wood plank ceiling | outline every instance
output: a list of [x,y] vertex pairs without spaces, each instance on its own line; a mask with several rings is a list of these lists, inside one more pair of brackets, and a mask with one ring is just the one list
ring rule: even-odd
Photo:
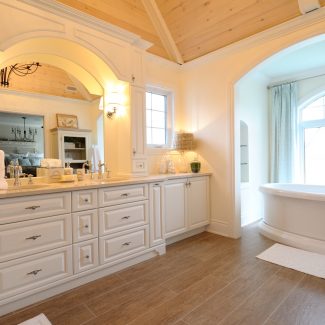
[[[181,63],[187,62],[240,40],[292,19],[300,15],[298,0],[117,0],[57,0],[60,2],[83,12],[125,29],[139,35],[144,39],[154,44],[148,51],[159,56]],[[180,60],[177,55],[173,56],[163,44],[166,43],[157,29],[156,23],[157,15],[152,16],[152,10],[148,11],[148,6],[157,8],[164,21],[180,55]],[[320,5],[325,6],[325,0],[320,0]]]
[[33,93],[43,94],[62,97],[90,101],[100,98],[98,96],[92,95],[87,90],[78,80],[61,69],[47,64],[40,63],[41,65],[35,73],[22,77],[18,76],[13,73],[10,76],[9,85],[8,89],[18,91]]

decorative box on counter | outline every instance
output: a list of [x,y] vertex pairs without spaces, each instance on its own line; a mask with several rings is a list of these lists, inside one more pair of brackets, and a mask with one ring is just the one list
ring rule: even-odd
[[37,177],[47,177],[49,181],[56,181],[61,180],[61,179],[64,174],[64,169],[63,167],[59,167],[45,168],[39,167],[41,168],[37,168]]

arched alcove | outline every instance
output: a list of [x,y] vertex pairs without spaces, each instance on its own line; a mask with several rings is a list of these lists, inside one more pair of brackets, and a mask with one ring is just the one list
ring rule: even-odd
[[260,55],[252,59],[234,73],[229,84],[230,89],[229,93],[231,98],[230,101],[231,119],[232,129],[231,141],[233,157],[233,196],[232,200],[233,204],[232,208],[233,210],[233,231],[234,237],[240,237],[240,224],[241,219],[240,212],[240,205],[241,199],[240,190],[241,186],[240,159],[240,132],[241,118],[236,106],[236,87],[242,80],[251,74],[256,73],[264,65],[280,60],[285,57],[285,56],[309,45],[315,44],[325,40],[325,34],[321,34],[312,32],[309,34],[302,35],[298,33],[292,37],[290,41],[279,43],[277,39],[274,39],[269,45],[269,49]]
[[[49,64],[61,68],[80,81],[87,89],[92,94],[104,96],[104,108],[111,92],[117,88],[122,89],[123,95],[128,99],[128,83],[118,80],[110,66],[100,57],[84,46],[76,42],[58,38],[48,37],[42,37],[22,40],[9,47],[4,51],[0,53],[0,67],[4,67],[19,62],[37,61]],[[124,129],[129,127],[130,121],[127,117],[119,121],[110,121],[104,117],[104,135],[103,133],[104,142],[105,162],[110,165],[110,169],[114,169],[118,164],[119,148],[117,144],[117,140],[120,126]],[[128,147],[130,141],[126,135],[124,149]],[[127,99],[125,104],[128,105]]]

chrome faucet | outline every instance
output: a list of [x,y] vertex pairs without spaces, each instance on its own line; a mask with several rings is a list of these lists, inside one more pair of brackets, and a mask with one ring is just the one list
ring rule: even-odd
[[[91,161],[87,161],[83,163],[82,168],[83,170],[84,168],[85,174],[90,173],[91,175],[91,179],[93,179],[93,169]],[[87,166],[87,170],[86,168]]]
[[16,161],[13,168],[14,168],[14,176],[15,180],[14,182],[14,186],[21,186],[20,176],[22,175],[22,168],[19,164],[18,160],[16,160]]
[[105,165],[104,161],[103,164],[99,159],[98,168],[98,179],[102,179],[102,173],[103,175],[102,170],[103,165],[105,169]]

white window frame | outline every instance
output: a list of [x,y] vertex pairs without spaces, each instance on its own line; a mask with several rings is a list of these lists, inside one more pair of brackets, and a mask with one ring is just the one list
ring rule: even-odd
[[312,103],[320,98],[325,96],[324,90],[315,95],[311,96],[308,100],[306,100],[299,106],[298,110],[299,114],[298,127],[298,139],[299,161],[299,179],[306,183],[305,160],[305,145],[304,130],[308,128],[316,128],[325,127],[325,119],[310,120],[306,121],[302,121],[302,117],[303,111],[306,108]]
[[[147,144],[147,135],[145,140],[147,148],[157,153],[159,151],[164,151],[172,149],[173,142],[174,122],[174,95],[173,91],[158,87],[152,86],[147,86],[145,90],[146,93],[149,92],[160,95],[166,96],[166,143],[167,144],[163,145]],[[145,123],[146,135],[147,133],[147,121],[145,117]],[[145,110],[147,114],[147,110],[145,106]]]

